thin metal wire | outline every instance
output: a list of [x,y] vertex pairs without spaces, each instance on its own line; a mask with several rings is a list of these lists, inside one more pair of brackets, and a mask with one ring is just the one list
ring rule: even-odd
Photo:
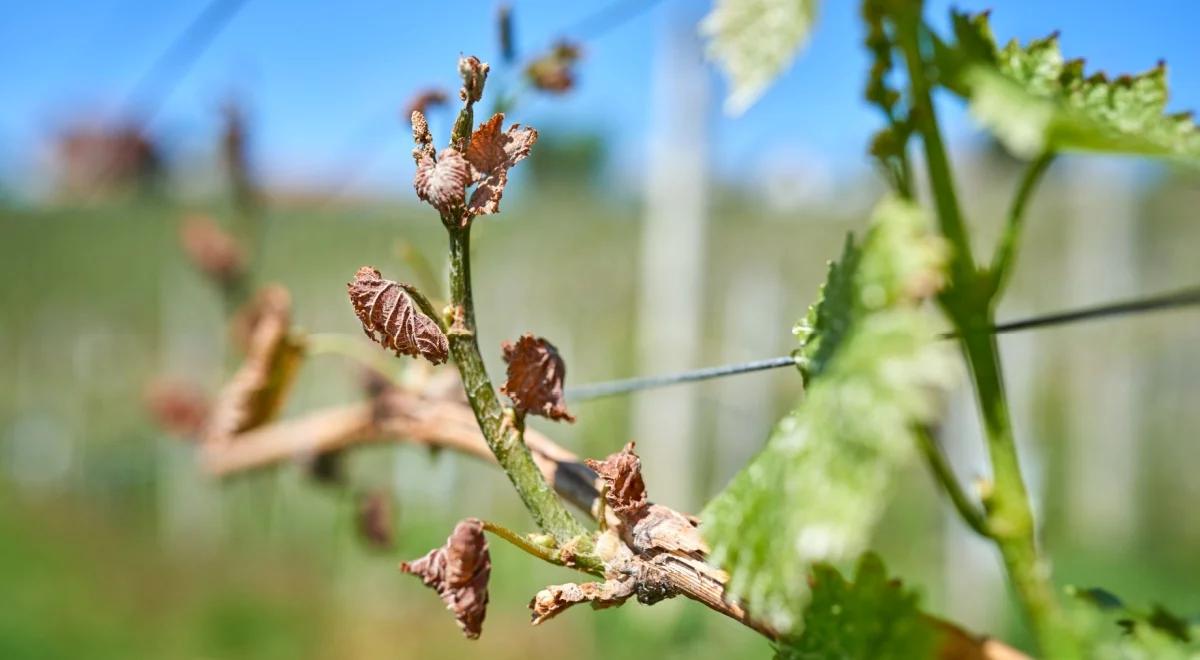
[[186,75],[189,69],[239,10],[246,4],[246,0],[212,0],[205,7],[151,64],[133,88],[128,98],[126,109],[139,114],[143,125],[149,124],[175,87]]
[[660,0],[619,0],[603,7],[560,30],[560,33],[583,40],[589,40],[594,39],[620,26],[657,5]]
[[656,388],[685,383],[795,365],[795,359],[791,356],[780,357],[723,366],[705,368],[674,374],[626,379],[567,388],[563,394],[568,401],[583,401],[611,396],[639,390]]
[[[670,374],[608,381],[566,388],[563,394],[568,401],[586,401],[651,389],[796,365],[796,359],[790,355]],[[1113,303],[1001,323],[983,330],[995,334],[1005,334],[1034,329],[1118,316],[1144,313],[1200,305],[1200,286],[1175,292],[1134,300]],[[944,339],[958,338],[958,333],[948,332],[939,336]]]

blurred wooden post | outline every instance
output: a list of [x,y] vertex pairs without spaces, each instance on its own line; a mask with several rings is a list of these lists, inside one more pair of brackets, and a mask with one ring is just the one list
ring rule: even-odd
[[[1067,489],[1069,521],[1075,530],[1109,543],[1136,538],[1137,480],[1139,461],[1135,397],[1137,392],[1136,340],[1128,320],[1081,325],[1071,329],[1071,341],[1066,346],[1068,390]],[[1068,306],[1079,306],[1137,296],[1136,195],[1130,171],[1108,161],[1073,162],[1067,235],[1066,285]]]
[[[640,274],[637,328],[637,364],[641,373],[657,373],[697,367],[702,340],[705,275],[709,114],[710,102],[708,75],[693,21],[668,20],[656,57],[651,142],[645,191],[646,205],[641,237]],[[686,461],[694,455],[695,415],[695,387],[676,387],[641,393],[634,398],[632,421],[634,436],[657,501],[688,510],[697,503],[696,460]]]

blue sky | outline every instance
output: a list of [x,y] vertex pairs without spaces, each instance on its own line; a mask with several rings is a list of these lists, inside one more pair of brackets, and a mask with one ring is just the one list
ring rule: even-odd
[[[233,93],[248,102],[256,125],[255,152],[260,169],[273,181],[298,183],[337,180],[349,161],[372,155],[374,162],[359,168],[357,186],[405,191],[410,166],[404,125],[392,119],[412,90],[431,84],[454,85],[454,62],[461,51],[496,60],[492,1],[418,3],[377,0],[249,0],[165,102],[153,128],[185,149],[204,150],[215,135],[220,101]],[[33,163],[37,147],[51,128],[73,114],[117,109],[150,62],[204,6],[207,0],[46,0],[36,3],[8,3],[0,30],[0,90],[0,161],[9,171]],[[878,121],[859,99],[866,63],[857,16],[858,1],[826,0],[811,46],[755,107],[738,118],[725,117],[718,110],[724,85],[713,72],[712,147],[717,170],[729,176],[756,166],[764,154],[795,153],[842,170],[862,165],[862,144]],[[1027,39],[1060,29],[1066,56],[1087,55],[1090,65],[1110,71],[1141,71],[1166,58],[1170,66],[1174,110],[1200,108],[1200,58],[1195,29],[1200,23],[1200,2],[992,1],[952,3],[967,9],[991,8],[996,36]],[[565,98],[540,98],[522,107],[514,119],[537,126],[587,126],[610,136],[616,168],[636,173],[643,163],[652,116],[654,61],[666,33],[692,25],[707,11],[709,1],[665,0],[617,28],[587,42],[579,90]],[[549,45],[564,27],[613,2],[569,3],[546,0],[514,0],[518,44],[528,54]],[[968,118],[950,109],[947,128],[960,140],[973,133]],[[931,0],[929,15],[941,23],[951,3]]]

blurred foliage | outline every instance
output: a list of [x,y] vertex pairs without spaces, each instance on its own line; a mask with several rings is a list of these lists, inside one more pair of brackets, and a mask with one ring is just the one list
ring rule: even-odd
[[871,658],[875,660],[929,658],[937,640],[936,632],[918,609],[919,596],[888,576],[882,560],[876,555],[869,553],[860,558],[852,581],[848,581],[832,565],[814,564],[812,600],[804,615],[803,633],[797,639],[781,644],[778,660],[817,660],[835,658]]
[[731,590],[755,605],[755,613],[782,631],[794,630],[809,600],[807,573],[814,561],[851,559],[867,546],[872,528],[886,505],[893,473],[912,456],[915,448],[914,425],[931,421],[939,405],[935,393],[948,386],[954,374],[943,345],[937,345],[930,318],[916,309],[916,304],[936,290],[944,265],[945,249],[933,233],[929,218],[911,204],[887,198],[877,208],[861,248],[848,241],[841,263],[832,266],[822,297],[800,327],[802,368],[808,376],[805,396],[797,408],[779,423],[763,451],[705,508],[703,533],[713,547],[713,561],[731,573]]
[[811,33],[817,12],[818,0],[716,0],[711,12],[702,21],[700,29],[709,39],[706,52],[725,72],[730,88],[724,108],[731,113],[741,113],[752,105],[792,61]]

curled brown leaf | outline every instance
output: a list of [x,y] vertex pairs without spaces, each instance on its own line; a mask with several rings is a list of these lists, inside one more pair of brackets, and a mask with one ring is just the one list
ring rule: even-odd
[[603,460],[586,459],[587,466],[596,472],[605,485],[605,503],[623,521],[634,520],[642,514],[648,505],[646,490],[642,476],[640,459],[634,451],[635,443],[630,442],[619,452],[613,454]]
[[538,136],[535,129],[514,124],[506,130],[501,130],[504,114],[497,114],[479,126],[471,136],[465,155],[466,161],[470,164],[471,184],[476,187],[467,205],[467,214],[471,216],[496,213],[507,182],[508,170],[528,155]]
[[525,69],[525,76],[534,87],[540,90],[552,93],[561,94],[571,90],[575,83],[574,67],[580,58],[582,53],[578,44],[561,39],[546,53],[530,62]]
[[398,355],[422,356],[435,365],[445,362],[448,356],[448,341],[437,322],[421,311],[401,284],[383,278],[379,271],[371,267],[364,266],[357,271],[353,282],[348,283],[348,290],[355,311],[367,336]]
[[419,577],[425,585],[435,590],[455,617],[465,636],[472,639],[478,638],[485,617],[488,600],[488,581],[490,574],[490,556],[481,520],[470,518],[458,523],[444,546],[432,550],[425,556],[411,562],[401,562],[400,570]]
[[303,344],[290,335],[290,298],[284,288],[273,285],[265,289],[257,298],[261,303],[255,313],[249,332],[245,358],[235,373],[218,394],[210,416],[204,436],[206,441],[226,441],[243,432],[257,427],[272,419],[279,411],[297,372],[303,356]]
[[376,550],[386,550],[392,547],[394,539],[393,516],[393,503],[387,492],[382,490],[373,490],[358,496],[357,523],[358,535],[369,545]]
[[546,417],[555,420],[576,421],[567,410],[563,396],[563,384],[566,368],[555,347],[543,338],[526,333],[516,343],[506,342],[502,344],[503,357],[507,365],[507,380],[500,390],[512,400],[516,410]]
[[641,462],[635,451],[635,444],[630,442],[620,451],[601,461],[590,459],[586,462],[604,484],[605,503],[621,522],[620,528],[621,536],[638,556],[666,553],[701,558],[708,553],[708,548],[696,528],[696,521],[671,508],[649,502],[641,470]]
[[603,581],[578,584],[572,583],[549,586],[536,594],[529,605],[533,625],[541,624],[573,606],[582,603],[590,603],[593,609],[602,609],[621,605],[637,591],[636,580],[628,577]]
[[238,241],[209,216],[198,214],[192,214],[185,217],[180,227],[180,240],[182,247],[190,262],[201,272],[219,285],[225,287],[233,286],[243,277],[246,268],[245,255]]
[[[464,205],[466,188],[471,182],[471,168],[467,161],[459,152],[452,148],[447,148],[435,159],[432,155],[425,153],[419,155],[414,180],[414,188],[419,198],[440,211],[444,216],[452,214]],[[420,144],[414,152],[421,149]]]
[[427,114],[430,108],[442,106],[448,102],[448,95],[444,89],[433,87],[418,90],[409,100],[405,106],[403,113],[405,117],[412,117],[413,113]]

